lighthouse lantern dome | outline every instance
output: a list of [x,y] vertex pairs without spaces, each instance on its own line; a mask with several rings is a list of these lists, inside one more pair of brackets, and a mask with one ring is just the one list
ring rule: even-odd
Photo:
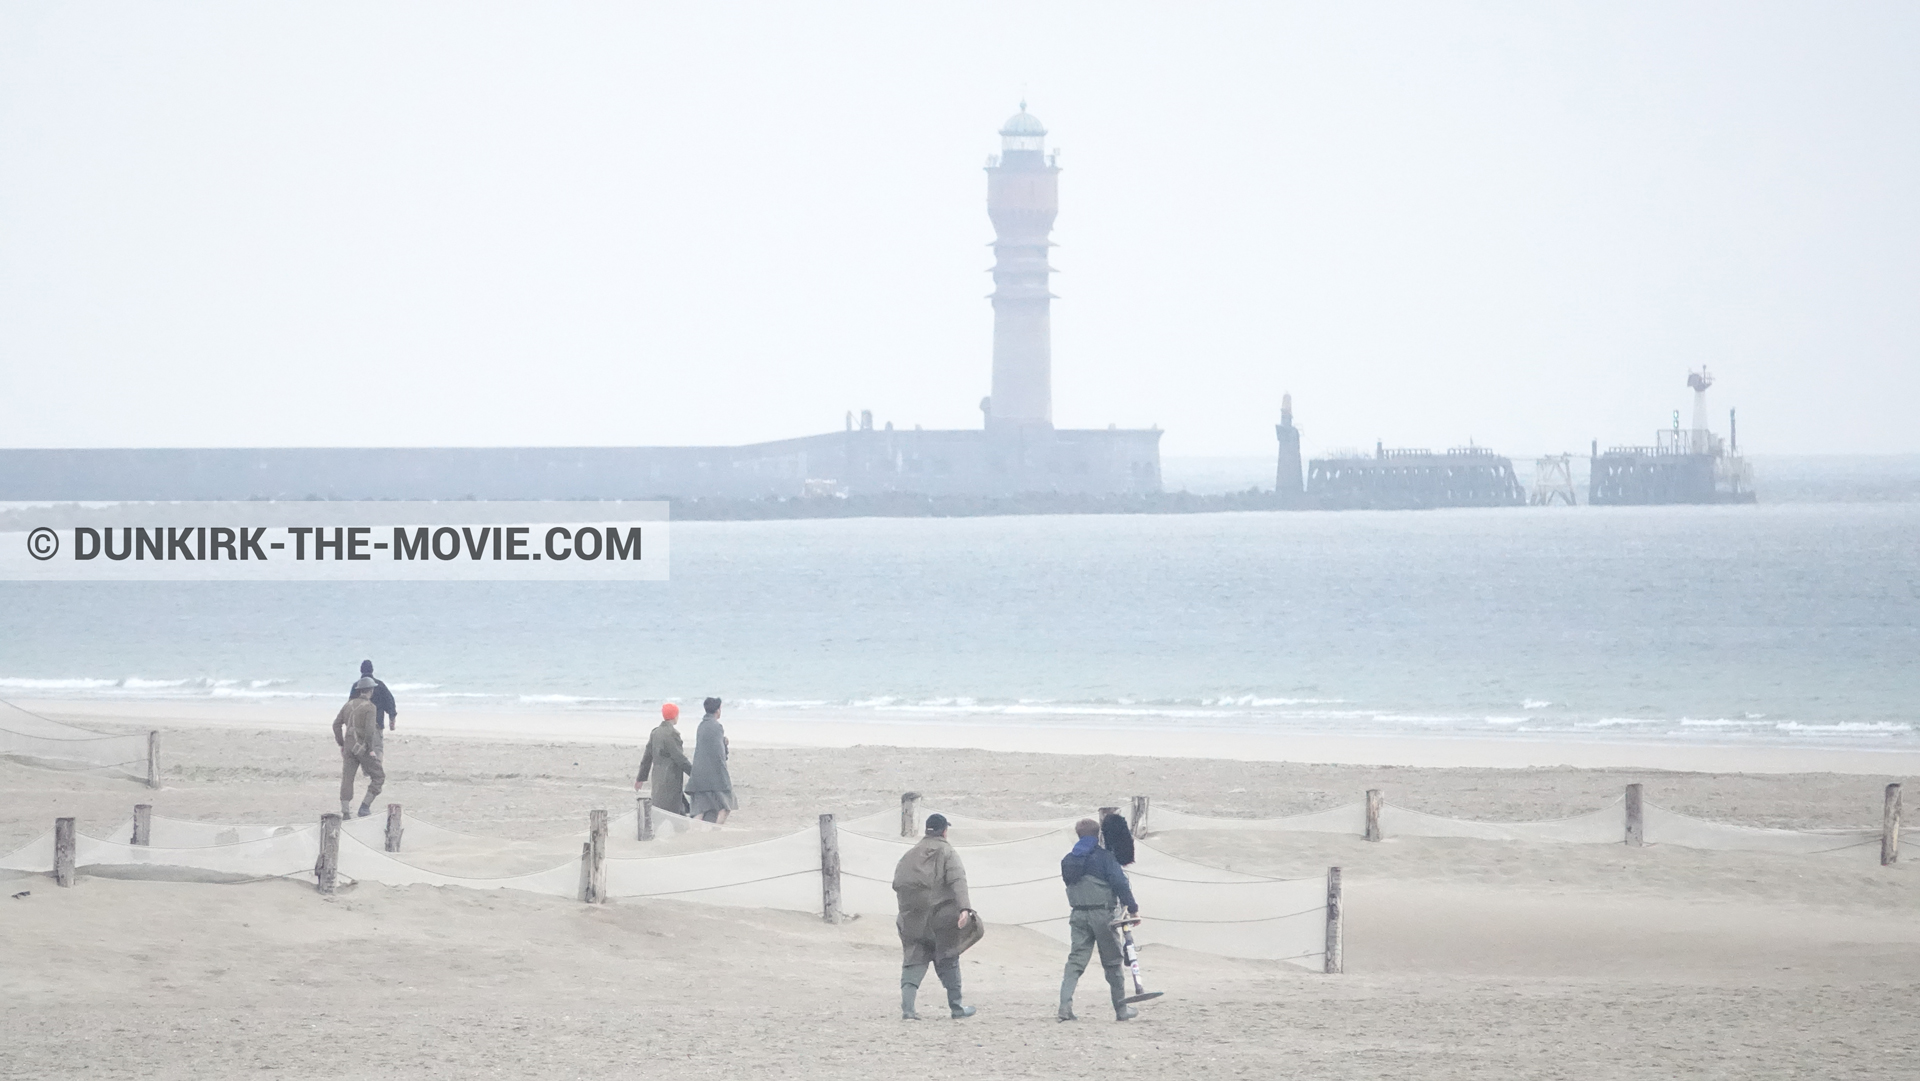
[[1020,111],[1008,119],[1000,130],[1003,151],[1043,151],[1046,129],[1039,119],[1026,111],[1026,104],[1023,100],[1020,104]]

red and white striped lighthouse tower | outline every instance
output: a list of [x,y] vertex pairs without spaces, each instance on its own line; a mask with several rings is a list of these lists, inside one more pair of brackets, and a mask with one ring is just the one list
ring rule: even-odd
[[1054,271],[1048,264],[1049,235],[1058,210],[1057,163],[1045,150],[1046,129],[1021,101],[1020,110],[1001,127],[1002,152],[987,165],[989,216],[996,230],[993,305],[995,322],[991,397],[986,404],[986,425],[991,429],[1052,429],[1049,275]]

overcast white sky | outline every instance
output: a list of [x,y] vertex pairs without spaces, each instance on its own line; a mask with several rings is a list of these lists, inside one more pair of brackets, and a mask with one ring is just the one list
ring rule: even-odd
[[1308,448],[1479,442],[1520,454],[1644,440],[1687,402],[1686,369],[1714,369],[1716,425],[1737,405],[1744,449],[1769,453],[1920,451],[1920,7],[1909,4],[777,4],[12,3],[0,8],[0,446],[657,444],[746,442],[837,429],[849,408],[904,426],[973,427],[989,383],[991,259],[981,166],[1023,93],[1063,150],[1055,289],[1055,423],[1164,427],[1167,455],[1269,453],[1281,391],[1291,389]]

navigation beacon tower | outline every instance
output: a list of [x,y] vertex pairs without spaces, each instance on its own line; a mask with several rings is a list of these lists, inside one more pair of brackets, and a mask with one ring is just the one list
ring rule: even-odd
[[1051,429],[1050,299],[1048,249],[1053,246],[1049,236],[1058,208],[1056,158],[1045,151],[1046,128],[1020,102],[1020,110],[1001,127],[1002,153],[988,160],[988,212],[996,232],[993,278],[994,340],[991,396],[983,405],[988,429]]
[[1295,506],[1301,503],[1305,494],[1300,453],[1300,433],[1293,423],[1291,393],[1283,393],[1281,423],[1275,427],[1278,444],[1278,456],[1275,493],[1276,501],[1282,506]]

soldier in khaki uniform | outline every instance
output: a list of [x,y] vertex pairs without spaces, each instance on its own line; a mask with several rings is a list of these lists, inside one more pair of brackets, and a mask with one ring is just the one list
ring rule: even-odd
[[354,684],[351,697],[338,713],[333,723],[333,733],[342,751],[343,768],[340,797],[342,818],[350,817],[356,771],[364,771],[368,779],[368,786],[358,812],[360,818],[370,815],[372,802],[383,788],[385,776],[382,760],[383,744],[378,711],[372,699],[377,683],[370,677],[363,677]]
[[914,1004],[918,988],[930,963],[947,991],[950,1016],[956,1019],[973,1016],[976,1009],[962,1004],[959,954],[977,938],[977,921],[971,909],[964,867],[945,836],[949,822],[937,813],[927,819],[925,837],[898,862],[892,884],[900,906],[896,925],[903,945],[902,992],[902,1019],[919,1020]]

